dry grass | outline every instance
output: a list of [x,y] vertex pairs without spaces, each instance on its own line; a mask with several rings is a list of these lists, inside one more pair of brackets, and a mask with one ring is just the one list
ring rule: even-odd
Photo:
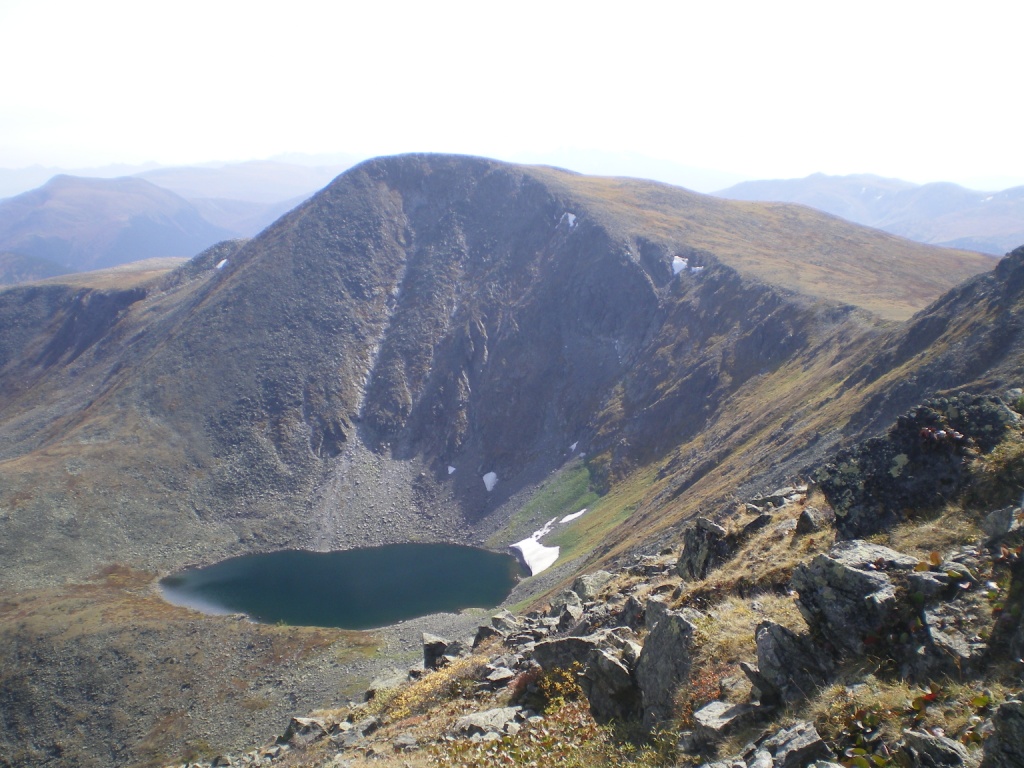
[[888,319],[903,320],[928,305],[948,289],[971,276],[992,269],[996,260],[976,253],[924,245],[846,222],[803,206],[723,200],[663,185],[629,179],[574,176],[543,167],[531,170],[546,181],[563,187],[569,196],[579,198],[594,214],[613,219],[618,225],[649,238],[656,237],[710,253],[742,273],[813,297],[855,305]]

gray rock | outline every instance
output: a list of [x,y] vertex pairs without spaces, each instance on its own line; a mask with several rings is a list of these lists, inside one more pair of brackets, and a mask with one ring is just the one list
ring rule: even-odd
[[315,718],[292,717],[288,726],[280,741],[287,744],[293,748],[300,748],[327,736],[327,728],[324,720]]
[[458,719],[451,730],[451,735],[462,737],[483,736],[489,733],[501,734],[506,732],[506,727],[522,718],[522,707],[515,706],[498,708],[463,716]]
[[723,527],[706,518],[698,518],[695,523],[683,530],[683,548],[677,562],[676,570],[683,579],[703,579],[710,570],[728,559],[736,549],[737,543],[734,537],[730,536]]
[[438,668],[444,665],[442,661],[449,643],[448,640],[432,634],[424,632],[422,636],[423,658],[424,668],[429,670]]
[[702,618],[700,613],[690,610],[680,612],[668,611],[649,633],[637,664],[635,676],[641,692],[643,713],[643,725],[648,730],[672,718],[674,698],[678,687],[687,681],[690,672],[692,651],[696,633],[694,621]]
[[409,752],[414,751],[420,748],[418,740],[410,734],[401,734],[393,740],[392,745],[396,752]]
[[931,400],[902,415],[883,437],[872,438],[854,447],[842,451],[815,472],[814,479],[836,513],[835,527],[842,538],[862,537],[888,528],[904,519],[906,509],[921,511],[942,506],[962,491],[971,478],[963,458],[967,445],[974,444],[984,451],[991,450],[1020,418],[997,397],[979,397],[964,393],[954,397]]
[[605,630],[584,637],[572,636],[547,640],[537,643],[533,651],[533,660],[546,670],[569,669],[578,663],[580,671],[579,682],[586,696],[595,719],[601,722],[633,719],[639,714],[640,698],[633,673],[641,649],[631,631],[624,628]]
[[562,607],[562,611],[558,617],[558,621],[555,627],[556,631],[561,632],[568,632],[580,623],[583,617],[584,611],[582,604],[567,604]]
[[593,573],[582,575],[575,580],[572,589],[580,598],[584,602],[588,602],[596,599],[602,590],[614,577],[611,572],[600,570]]
[[669,610],[668,604],[662,596],[655,595],[648,598],[645,604],[644,614],[645,616],[645,627],[650,630],[666,615]]
[[930,642],[927,669],[917,671],[919,677],[925,674],[946,674],[957,677],[977,672],[986,661],[988,646],[984,638],[991,636],[995,625],[991,604],[980,590],[961,591],[954,601],[941,603],[924,611],[925,624]]
[[504,610],[491,617],[491,626],[495,629],[504,634],[515,632],[523,628],[523,622],[508,610]]
[[810,722],[799,722],[790,728],[781,730],[760,745],[772,754],[776,768],[803,768],[813,761],[819,759],[830,760],[835,756]]
[[583,606],[583,602],[578,594],[572,590],[564,590],[553,600],[548,611],[548,616],[557,617],[561,615],[565,607],[570,606],[574,606],[582,611]]
[[739,539],[744,539],[754,533],[769,526],[775,517],[768,513],[762,513],[749,522],[744,525],[741,530],[739,535]]
[[1019,768],[1024,765],[1024,701],[1008,701],[999,706],[992,719],[994,731],[984,743],[984,755],[979,768]]
[[755,629],[755,638],[760,676],[767,689],[750,678],[761,691],[761,704],[773,704],[779,701],[788,705],[811,698],[832,672],[831,662],[807,636],[799,635],[780,625],[770,622],[764,622]]
[[371,716],[362,719],[353,724],[352,732],[357,733],[363,736],[367,736],[378,730],[382,726],[382,722],[377,716]]
[[1013,533],[1017,533],[1024,530],[1024,510],[1020,507],[1010,506],[990,513],[982,522],[982,527],[991,542],[995,542]]
[[477,630],[476,634],[473,641],[473,649],[477,648],[484,642],[493,637],[505,638],[505,634],[491,625],[480,625]]
[[384,677],[376,678],[372,681],[365,692],[364,697],[367,702],[376,697],[381,691],[397,689],[406,683],[409,678],[408,673],[397,673]]
[[795,531],[798,536],[806,535],[817,532],[830,526],[834,520],[834,513],[830,510],[827,512],[815,507],[811,506],[805,508],[801,513],[798,519]]
[[981,758],[980,753],[972,753],[962,744],[945,737],[934,735],[923,731],[905,730],[903,736],[903,747],[915,767],[922,768],[977,768]]
[[857,654],[863,653],[866,640],[884,634],[896,622],[902,606],[897,601],[895,586],[887,573],[891,571],[911,572],[919,561],[887,548],[856,540],[837,543],[827,554],[819,554],[809,563],[801,563],[794,571],[791,584],[799,592],[798,607],[811,629],[820,633],[837,646]]
[[696,711],[693,716],[696,734],[699,742],[705,745],[709,745],[717,743],[732,729],[752,720],[757,712],[757,707],[750,704],[736,704],[720,701],[713,701]]

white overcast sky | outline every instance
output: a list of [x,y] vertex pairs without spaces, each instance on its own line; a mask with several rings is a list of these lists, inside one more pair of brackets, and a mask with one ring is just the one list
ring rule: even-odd
[[957,2],[866,1],[650,2],[446,2],[346,2],[194,0],[0,0],[0,168],[38,164],[71,168],[110,163],[183,164],[265,158],[287,152],[374,155],[413,151],[445,151],[515,159],[583,150],[633,154],[755,178],[798,178],[814,172],[879,174],[919,182],[948,180],[984,189],[1024,184],[1024,4],[1016,0]]

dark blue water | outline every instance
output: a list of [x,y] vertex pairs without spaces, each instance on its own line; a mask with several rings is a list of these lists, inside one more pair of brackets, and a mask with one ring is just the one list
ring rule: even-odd
[[210,613],[244,613],[258,622],[360,629],[379,627],[436,612],[455,612],[463,608],[496,606],[507,596],[519,578],[525,575],[515,557],[470,547],[441,544],[404,544],[336,552],[283,551],[237,557],[207,567],[187,570],[160,581],[166,600]]

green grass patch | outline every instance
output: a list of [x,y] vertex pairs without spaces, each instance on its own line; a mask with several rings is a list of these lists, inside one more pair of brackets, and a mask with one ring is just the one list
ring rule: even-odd
[[543,484],[534,495],[512,518],[506,528],[493,535],[486,543],[492,548],[500,546],[508,538],[509,534],[524,531],[523,537],[555,517],[562,517],[576,512],[597,502],[600,496],[591,489],[591,475],[588,467],[583,462],[575,462],[565,468]]

